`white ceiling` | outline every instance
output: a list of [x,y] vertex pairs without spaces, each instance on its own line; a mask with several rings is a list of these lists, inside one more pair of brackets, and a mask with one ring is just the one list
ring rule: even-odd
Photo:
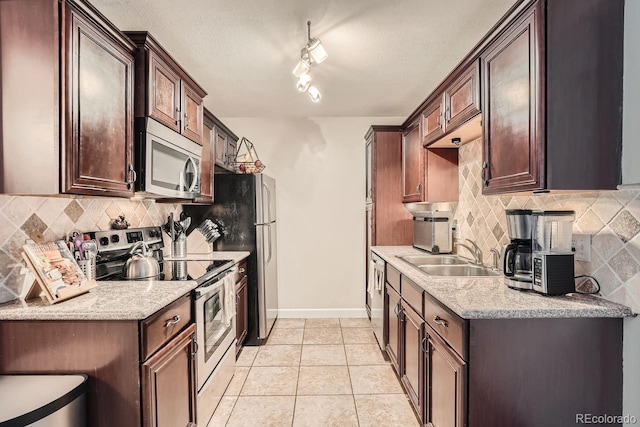
[[[374,116],[408,116],[444,78],[509,8],[516,0],[185,0],[89,0],[121,30],[148,30],[208,93],[204,103],[218,117]],[[320,38],[329,55],[326,61],[313,67],[311,73],[324,98],[318,104],[312,103],[307,95],[297,92],[292,71],[306,42],[306,20],[311,20],[311,36]]]

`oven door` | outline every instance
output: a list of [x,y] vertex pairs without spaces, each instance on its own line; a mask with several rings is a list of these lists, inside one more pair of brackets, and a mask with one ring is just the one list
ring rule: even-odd
[[198,368],[198,390],[202,387],[226,351],[233,342],[235,335],[233,331],[233,322],[227,323],[224,305],[224,291],[223,280],[218,280],[209,284],[205,284],[195,289],[195,300],[196,330],[198,346],[197,354]]

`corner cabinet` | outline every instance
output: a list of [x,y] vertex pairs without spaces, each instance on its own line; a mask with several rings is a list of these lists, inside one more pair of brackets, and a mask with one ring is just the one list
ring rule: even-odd
[[592,0],[587,8],[581,1],[558,2],[539,0],[517,15],[491,40],[481,54],[483,130],[483,195],[522,191],[569,190],[614,190],[621,181],[623,38],[624,1]]
[[225,125],[218,119],[216,119],[214,131],[215,151],[216,151],[215,164],[217,166],[223,171],[234,172],[234,165],[238,141],[239,138]]
[[124,33],[137,45],[135,56],[136,62],[135,80],[136,84],[135,109],[135,117],[150,117],[197,143],[203,145],[204,119],[204,98],[207,94],[147,31],[128,31]]
[[424,201],[423,194],[424,170],[424,152],[420,132],[420,125],[418,121],[409,126],[403,131],[402,140],[402,202],[420,202]]
[[82,1],[69,0],[64,1],[26,0],[0,3],[0,23],[3,31],[0,46],[3,56],[0,71],[2,77],[0,92],[3,115],[0,136],[4,156],[0,163],[4,178],[0,184],[0,192],[18,194],[56,194],[60,193],[132,197],[135,177],[133,157],[134,83],[134,44],[93,7]]
[[200,197],[194,200],[195,203],[208,204],[213,204],[214,198],[214,163],[216,155],[216,151],[213,115],[206,109],[204,109],[204,123],[202,143],[201,172],[201,177],[200,184],[201,192]]

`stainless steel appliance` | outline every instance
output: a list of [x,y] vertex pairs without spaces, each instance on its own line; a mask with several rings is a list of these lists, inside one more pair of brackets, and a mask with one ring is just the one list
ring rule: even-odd
[[575,211],[534,211],[532,215],[533,219],[532,242],[532,252],[533,278],[532,287],[534,291],[550,295],[561,295],[575,291],[574,255],[571,249],[571,243]]
[[413,219],[414,223],[413,246],[430,252],[434,254],[448,253],[452,253],[452,242],[451,213],[444,211],[425,211],[421,212],[414,212]]
[[193,219],[190,232],[207,219],[218,222],[224,226],[224,233],[214,244],[215,250],[250,251],[247,261],[248,291],[248,329],[246,345],[260,345],[266,340],[277,317],[278,313],[277,249],[276,240],[277,222],[276,213],[276,183],[274,179],[264,174],[217,174],[214,181],[215,201],[213,206],[185,206],[184,211]]
[[193,199],[200,196],[200,167],[202,147],[151,118],[137,118],[135,123],[136,135],[136,169],[139,173],[136,182],[136,191],[149,194],[175,198]]
[[370,279],[368,287],[368,291],[370,295],[371,305],[371,321],[373,328],[374,335],[375,335],[381,350],[385,350],[384,345],[383,329],[384,309],[384,297],[385,275],[385,261],[374,253],[373,252],[371,255],[370,275]]
[[142,244],[146,245],[151,253],[147,255],[158,261],[161,273],[152,280],[195,280],[199,285],[193,292],[193,310],[196,325],[197,359],[198,420],[205,426],[211,417],[227,386],[233,377],[235,368],[235,285],[238,266],[231,260],[194,260],[164,259],[162,255],[163,243],[160,226],[134,229],[87,232],[90,237],[98,242],[99,254],[96,263],[97,280],[127,280],[123,275],[124,268],[132,258],[132,248]]
[[533,218],[532,215],[532,210],[524,209],[505,209],[507,224],[508,234],[511,241],[503,248],[501,256],[505,284],[511,288],[528,290],[532,288],[531,247],[531,238]]

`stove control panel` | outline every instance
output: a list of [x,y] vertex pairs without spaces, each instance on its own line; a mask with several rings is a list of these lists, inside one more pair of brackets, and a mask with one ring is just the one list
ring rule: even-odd
[[134,228],[122,230],[115,230],[88,232],[89,236],[98,242],[98,249],[100,253],[121,250],[127,250],[139,241],[143,241],[150,245],[162,243],[161,227],[146,227],[144,228]]

